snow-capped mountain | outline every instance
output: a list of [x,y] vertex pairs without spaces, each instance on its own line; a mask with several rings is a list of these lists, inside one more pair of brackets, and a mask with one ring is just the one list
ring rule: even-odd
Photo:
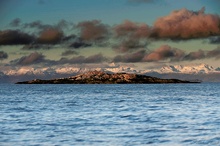
[[111,66],[113,67],[108,67],[103,69],[103,71],[105,71],[115,73],[121,72],[130,73],[140,73],[140,71],[135,69],[131,67],[125,66],[116,66],[118,67]]
[[201,73],[206,74],[214,72],[220,72],[220,68],[213,68],[213,67],[206,64],[190,65],[177,65],[171,66],[173,65],[167,66],[165,66],[159,69],[149,70],[138,70],[132,67],[128,66],[118,65],[114,63],[104,67],[89,68],[83,67],[85,68],[75,67],[64,67],[50,68],[52,67],[44,68],[40,68],[36,69],[31,67],[22,67],[17,69],[13,69],[5,71],[2,72],[2,74],[10,76],[29,75],[43,75],[47,74],[47,75],[51,74],[55,75],[56,74],[71,74],[82,73],[87,72],[93,70],[109,72],[116,73],[120,72],[133,73],[141,73],[156,72],[161,74],[166,73],[176,73],[195,74],[199,74]]
[[61,67],[63,66],[57,67],[46,67],[42,68],[24,67],[3,70],[0,74],[0,82],[4,81],[5,82],[14,82],[26,80],[30,80],[38,78],[43,79],[48,79],[62,77],[67,77],[78,74],[96,70],[98,71],[102,71],[112,73],[120,73],[118,72],[144,74],[157,77],[166,78],[190,79],[194,79],[194,78],[203,80],[208,81],[220,81],[220,68],[213,68],[213,67],[206,64],[188,65],[175,65],[165,66],[159,69],[143,70],[139,70],[134,68],[134,67],[112,63],[101,67],[81,67],[73,66]]
[[192,74],[207,74],[213,72],[217,72],[218,70],[219,69],[214,69],[213,67],[206,64],[200,64],[196,65],[186,65],[182,66],[184,65],[167,66],[160,68],[162,69],[156,70],[156,72],[161,73],[177,73]]

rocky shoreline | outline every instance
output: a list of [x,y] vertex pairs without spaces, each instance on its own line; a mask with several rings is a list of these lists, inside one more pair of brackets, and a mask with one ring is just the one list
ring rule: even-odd
[[120,73],[118,73],[112,74],[99,71],[91,71],[86,73],[74,76],[67,78],[63,78],[47,80],[43,80],[37,79],[29,81],[18,82],[15,84],[158,84],[177,83],[201,83],[198,81],[187,81],[175,79],[162,79],[154,77],[136,74]]

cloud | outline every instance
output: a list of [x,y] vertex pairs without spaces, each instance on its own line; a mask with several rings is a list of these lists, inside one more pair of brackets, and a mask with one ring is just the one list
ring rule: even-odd
[[76,40],[69,45],[70,48],[76,48],[74,49],[84,48],[92,46],[92,44],[84,42],[83,40],[79,39],[77,40]]
[[0,60],[3,60],[8,58],[8,54],[2,51],[0,51]]
[[19,27],[21,23],[21,19],[19,18],[15,18],[17,19],[12,20],[9,25],[13,27]]
[[141,48],[143,49],[144,48],[147,46],[146,42],[142,42],[138,40],[132,39],[134,40],[130,39],[132,40],[126,40],[119,43],[121,44],[118,44],[114,46],[113,45],[113,50],[117,52],[122,53],[131,52]]
[[200,9],[202,10],[196,11],[191,11],[184,8],[184,9],[173,11],[170,15],[162,17],[156,20],[153,27],[153,32],[151,35],[152,38],[159,39],[183,40],[200,38],[204,38],[206,37],[220,35],[220,27],[219,29],[220,23],[220,19],[219,15],[209,14],[205,14],[205,8]]
[[182,50],[175,48],[173,48],[167,45],[164,45],[159,48],[145,55],[145,56],[142,61],[147,62],[167,61],[189,61],[212,58],[220,59],[220,47],[217,48],[213,50],[207,51],[201,50],[201,49],[196,51],[187,53]]
[[73,34],[72,34],[68,36],[64,36],[62,39],[62,41],[71,41],[77,38],[77,36]]
[[184,51],[181,50],[176,48],[173,48],[167,45],[164,45],[159,48],[153,51],[148,54],[146,54],[146,55],[143,59],[143,61],[148,62],[158,61],[167,60],[169,59],[171,61],[178,61],[182,59],[185,55]]
[[203,59],[208,58],[206,59],[211,58],[220,59],[220,47],[216,47],[218,48],[208,51],[200,50],[193,52],[191,52],[184,57],[183,60],[190,60],[190,61],[194,60]]
[[101,63],[107,60],[103,55],[99,53],[100,54],[97,54],[90,56],[87,57],[81,56],[74,57],[70,59],[65,58],[61,58],[60,60],[55,63],[60,64],[68,64],[66,63],[70,64],[74,64],[89,63]]
[[100,52],[99,54],[97,54],[90,56],[86,58],[85,57],[84,63],[100,63],[107,60]]
[[132,63],[137,62],[142,62],[143,57],[145,56],[146,52],[145,50],[141,50],[139,51],[138,51],[134,53],[129,53],[124,55],[120,55],[116,56],[113,58],[113,62],[127,62],[125,63],[134,62]]
[[199,51],[191,52],[184,57],[183,60],[191,60],[192,61],[193,60],[204,59],[206,56],[205,52],[202,50],[197,50]]
[[63,56],[75,55],[79,54],[75,51],[69,50],[66,51],[61,54]]
[[45,56],[40,53],[36,52],[32,53],[30,55],[21,57],[22,58],[12,61],[12,63],[14,63],[18,65],[28,65],[41,63],[45,61]]
[[80,38],[86,41],[93,41],[97,42],[102,41],[107,38],[109,33],[107,25],[102,24],[101,21],[95,20],[91,21],[87,21],[81,22],[77,24],[76,28],[78,28],[80,32],[79,34]]
[[71,31],[69,36],[65,36],[64,30],[66,32],[68,32],[64,29],[68,29],[70,25],[72,23],[62,19],[55,24],[53,25],[45,24],[38,20],[39,21],[35,21],[28,23],[21,23],[20,17],[15,19],[10,22],[10,25],[15,27],[19,27],[19,29],[17,30],[8,30],[0,31],[0,45],[26,45],[21,49],[24,50],[32,50],[45,49],[49,49],[54,48],[53,46],[58,44],[64,47],[70,46],[71,47],[86,47],[91,46],[87,43],[79,42],[74,41],[80,38],[74,34],[71,34]]
[[28,34],[20,31],[18,30],[3,30],[5,31],[0,31],[0,45],[14,45],[29,44],[33,42],[35,38],[35,37]]
[[146,24],[141,24],[132,22],[128,20],[126,20],[121,24],[117,25],[113,28],[116,34],[116,37],[120,38],[121,37],[128,37],[134,39],[147,38],[149,36],[150,32],[150,27]]
[[149,36],[150,32],[150,28],[148,25],[144,24],[140,24],[136,23],[126,20],[121,24],[117,25],[113,28],[115,36],[119,44],[112,47],[117,52],[122,52],[122,53],[138,49],[139,48],[143,48],[147,46],[147,42],[146,38]]
[[46,29],[41,32],[39,37],[37,41],[39,42],[37,43],[44,44],[55,44],[60,43],[62,39],[64,34],[63,33],[61,30],[53,28],[49,28],[47,29]]
[[65,45],[66,43],[68,47],[71,48],[76,49],[90,47],[94,44],[85,41],[77,36],[73,34],[72,35],[66,36],[65,35],[62,39],[62,41]]
[[207,56],[209,58],[213,58],[213,57],[217,59],[220,59],[220,46],[215,49],[210,51],[208,51]]
[[23,65],[21,66],[29,65],[33,65],[40,64],[48,66],[49,65],[55,65],[72,64],[78,64],[89,63],[87,64],[94,63],[101,63],[105,61],[107,61],[107,57],[106,59],[101,53],[97,54],[86,57],[84,56],[80,56],[74,57],[70,59],[66,58],[62,58],[59,60],[58,61],[45,59],[45,56],[43,54],[36,52],[29,54],[28,56],[24,56],[18,59],[11,61],[11,64],[14,65]]

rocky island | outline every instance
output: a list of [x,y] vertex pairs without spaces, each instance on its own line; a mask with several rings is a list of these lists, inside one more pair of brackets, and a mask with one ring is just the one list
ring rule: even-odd
[[29,81],[18,82],[15,84],[156,84],[175,83],[201,83],[198,81],[186,81],[175,79],[162,79],[154,77],[143,75],[136,74],[122,73],[114,73],[116,74],[107,73],[100,71],[89,71],[89,72],[82,74],[81,74],[67,78],[63,78],[47,80],[43,80],[37,79]]

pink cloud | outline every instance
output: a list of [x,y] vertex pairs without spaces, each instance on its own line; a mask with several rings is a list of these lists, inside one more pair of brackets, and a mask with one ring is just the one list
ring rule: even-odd
[[140,24],[132,22],[132,21],[127,20],[125,21],[121,24],[115,26],[114,28],[115,34],[116,32],[116,37],[129,37],[134,39],[143,38],[147,38],[150,33],[150,27],[146,24]]
[[94,20],[92,21],[88,21],[80,22],[77,26],[77,27],[80,31],[80,36],[83,40],[88,41],[99,41],[105,39],[108,35],[108,30],[107,26],[103,24],[99,21],[98,20]]
[[158,61],[170,59],[171,61],[176,60],[176,61],[180,60],[184,57],[185,53],[181,50],[176,48],[171,48],[171,47],[167,45],[164,45],[159,48],[146,55],[143,59],[143,61],[149,62],[154,61]]
[[220,27],[219,29],[220,23],[220,19],[219,15],[209,14],[205,14],[205,7],[200,10],[195,12],[196,11],[191,11],[184,8],[184,9],[173,11],[170,15],[162,17],[156,20],[154,24],[154,28],[153,32],[151,36],[155,38],[173,39],[174,40],[183,39],[187,39],[200,38],[218,35],[220,35]]
[[57,29],[53,28],[48,28],[46,29],[41,32],[39,37],[38,40],[39,43],[51,44],[55,44],[60,42],[63,36],[63,32]]

